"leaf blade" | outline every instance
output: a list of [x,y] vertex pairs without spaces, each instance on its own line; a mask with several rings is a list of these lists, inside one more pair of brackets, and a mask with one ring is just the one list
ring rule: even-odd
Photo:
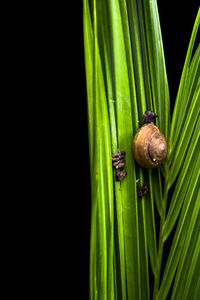
[[179,129],[181,120],[180,117],[182,116],[182,112],[184,108],[184,101],[182,101],[182,95],[184,88],[186,80],[189,70],[189,66],[191,59],[193,48],[197,33],[200,23],[200,8],[199,8],[195,22],[193,28],[188,48],[184,65],[177,95],[173,113],[172,120],[170,138],[170,145],[172,145],[174,140],[176,139],[177,131]]
[[119,1],[112,1],[108,2],[109,6],[110,25],[112,42],[114,73],[114,79],[116,107],[116,113],[118,140],[118,146],[120,150],[126,149],[126,168],[128,175],[121,183],[120,187],[121,191],[122,199],[124,240],[125,248],[126,276],[127,288],[128,297],[133,298],[141,299],[140,271],[139,238],[138,219],[137,202],[136,185],[135,170],[132,152],[132,140],[133,132],[131,100],[129,82],[129,78],[124,37]]
[[190,271],[191,262],[193,258],[193,253],[194,253],[199,234],[200,224],[199,220],[200,212],[199,208],[200,198],[200,192],[199,190],[193,213],[191,220],[190,227],[188,230],[187,234],[181,255],[179,264],[177,270],[171,298],[171,300],[178,299],[182,299],[185,294],[184,290],[187,279],[188,274]]
[[[170,287],[175,274],[176,270],[180,257],[183,245],[184,245],[185,237],[187,235],[188,229],[193,224],[194,218],[192,221],[192,214],[199,212],[194,210],[194,206],[199,204],[196,200],[196,195],[198,191],[200,182],[199,170],[200,166],[200,160],[199,160],[194,174],[193,175],[193,180],[191,180],[190,186],[187,193],[178,223],[173,240],[168,257],[163,276],[160,288],[159,294],[162,300],[166,297]],[[195,189],[192,183],[196,178],[198,173],[197,182]],[[200,158],[200,152],[198,156]]]
[[175,180],[178,173],[180,169],[182,163],[190,141],[193,133],[194,128],[200,114],[200,79],[194,94],[192,103],[189,110],[187,114],[187,117],[182,131],[181,134],[179,142],[177,146],[175,156],[174,154],[172,165],[170,169],[170,177],[168,186],[168,190],[170,188]]
[[169,133],[170,119],[170,109],[169,96],[168,83],[165,64],[164,52],[163,48],[159,17],[158,13],[157,2],[153,0],[154,1],[143,1],[144,13],[146,18],[145,22],[147,43],[149,58],[149,66],[151,79],[152,93],[153,102],[154,110],[159,116],[157,122],[158,126],[163,134],[168,138]]
[[181,171],[178,178],[172,197],[167,215],[165,223],[164,235],[163,239],[165,241],[171,232],[176,221],[178,217],[187,189],[194,171],[195,165],[198,158],[198,154],[200,145],[200,118],[198,118],[198,120],[188,151],[186,158]]

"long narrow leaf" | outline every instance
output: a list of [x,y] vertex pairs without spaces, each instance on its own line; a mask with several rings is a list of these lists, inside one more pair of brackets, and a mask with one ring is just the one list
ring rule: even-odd
[[192,103],[188,112],[187,115],[183,129],[181,133],[180,141],[179,142],[174,156],[172,165],[170,169],[170,173],[169,188],[170,188],[174,181],[179,171],[185,155],[187,150],[187,148],[192,136],[194,128],[200,113],[200,79],[199,77],[198,83],[193,96]]
[[149,57],[149,64],[151,79],[152,90],[154,110],[159,116],[157,123],[162,133],[164,133],[166,137],[168,137],[169,129],[169,117],[170,113],[168,84],[167,79],[162,41],[160,26],[159,18],[158,13],[157,4],[155,0],[151,1],[143,1],[143,4],[145,16],[145,21],[147,42]]
[[[147,195],[146,198],[146,226],[148,246],[150,259],[152,270],[155,276],[157,269],[157,250],[156,231],[155,218],[154,201],[153,190],[154,189],[150,188],[150,193],[149,198]],[[149,181],[150,187],[151,187],[155,186],[152,184],[154,184],[151,171],[149,173]]]
[[[190,184],[181,213],[177,228],[174,236],[173,241],[168,258],[164,273],[161,284],[160,291],[160,295],[161,299],[165,299],[168,292],[176,271],[177,266],[180,258],[180,256],[187,232],[190,225],[194,220],[191,219],[193,214],[195,205],[197,201],[196,200],[196,191],[198,191],[200,182],[200,178],[199,174],[200,170],[200,152],[198,158],[198,162],[195,168]],[[197,181],[197,185],[193,186],[193,182]]]
[[[200,235],[199,235],[194,252],[193,251],[193,256],[191,262],[190,267],[187,278],[185,288],[183,292],[183,299],[188,299],[188,294],[189,290],[193,277],[194,275],[195,277],[195,268],[197,272],[198,269],[199,271],[200,263]],[[197,269],[196,267],[197,265]]]
[[189,66],[191,59],[195,40],[200,23],[200,7],[198,11],[198,12],[193,29],[188,49],[182,74],[180,83],[173,113],[171,129],[170,140],[170,144],[173,144],[177,137],[177,133],[181,125],[181,118],[183,113],[185,102],[184,100],[183,102],[182,96],[184,88],[189,71]]
[[192,176],[193,174],[196,163],[198,156],[200,145],[200,116],[196,125],[196,126],[188,151],[186,158],[176,184],[171,201],[167,216],[165,223],[165,227],[164,240],[166,240],[170,233],[176,221],[183,203],[186,192]]
[[110,0],[109,3],[109,7],[113,55],[115,89],[116,111],[117,121],[118,145],[120,150],[126,150],[126,167],[128,176],[121,182],[121,190],[123,209],[123,217],[124,223],[123,227],[125,238],[125,249],[126,271],[127,291],[128,297],[133,298],[141,299],[140,271],[139,246],[138,214],[137,209],[136,181],[132,151],[132,145],[133,127],[131,110],[132,112],[129,82],[129,77],[126,57],[126,53],[122,23],[120,9],[119,1]]
[[162,206],[162,191],[161,176],[159,168],[158,170],[153,169],[152,172],[152,185],[154,193],[154,197],[157,209],[160,216],[161,216]]
[[94,142],[93,138],[94,136],[93,132],[94,130],[94,119],[93,108],[94,110],[93,103],[93,68],[94,70],[93,61],[93,31],[92,27],[90,14],[89,10],[88,1],[84,0],[83,5],[83,14],[84,46],[85,57],[86,79],[87,88],[88,112],[88,128],[90,140],[89,144],[90,164],[90,170],[93,170],[93,162]]
[[194,250],[199,236],[200,224],[199,218],[200,214],[199,205],[200,207],[200,191],[197,196],[197,200],[195,205],[193,214],[192,219],[190,224],[190,228],[188,228],[188,231],[183,248],[183,249],[177,271],[173,288],[172,296],[172,300],[181,298],[185,295],[184,291],[185,285],[187,281],[188,273],[190,272],[190,268],[193,257]]
[[133,134],[135,134],[138,128],[138,105],[137,103],[138,99],[136,95],[136,88],[135,77],[133,65],[133,56],[134,56],[132,52],[131,44],[130,29],[128,21],[128,16],[127,5],[125,0],[120,0],[122,1],[119,1],[121,15],[122,23],[124,38],[125,47],[127,63],[127,68],[129,79],[130,95],[130,99],[132,107],[132,118],[133,130]]
[[[105,89],[101,64],[97,37],[96,32],[96,8],[94,4],[94,39],[92,33],[91,21],[88,3],[86,0],[84,3],[84,26],[85,54],[86,60],[90,67],[87,79],[87,86],[90,87],[93,81],[92,88],[88,88],[88,97],[89,125],[91,121],[92,128],[89,127],[89,137],[92,141],[91,153],[92,167],[91,172],[92,194],[92,208],[91,231],[91,245],[90,268],[90,295],[91,299],[95,299],[99,297],[103,299],[114,299],[114,285],[113,262],[114,258],[113,243],[114,239],[113,232],[114,228],[113,219],[113,189],[111,157],[111,147],[110,130]],[[102,258],[100,262],[98,256]]]
[[198,300],[199,299],[200,291],[200,268],[199,266],[199,270],[197,274],[196,285],[193,291],[193,300]]
[[[200,155],[199,151],[200,143],[200,43],[195,50],[193,49],[200,23],[200,7],[195,21],[188,49],[174,109],[172,123],[170,125],[170,109],[168,84],[157,4],[157,0],[83,0],[83,25],[87,94],[90,169],[91,185],[91,229],[90,252],[90,300],[125,300],[129,299],[150,300],[150,267],[154,278],[153,300],[165,300],[171,287],[171,299],[199,299],[200,265],[200,197]],[[156,124],[169,141],[168,157],[162,166],[154,170],[146,170],[135,163],[132,151],[132,142],[144,113],[149,108],[159,115]],[[127,175],[120,183],[117,179],[115,169],[112,165],[112,153],[126,150],[125,168]],[[166,264],[164,260],[164,243],[176,226]],[[140,198],[138,191],[145,181],[150,188],[147,194]],[[156,218],[160,216],[160,230],[157,247],[156,227],[159,223]],[[164,266],[163,278],[161,278],[163,262]],[[158,213],[156,217],[155,203]]]
[[146,109],[146,100],[144,84],[143,71],[142,60],[142,56],[140,40],[139,22],[138,18],[137,9],[137,2],[138,1],[135,0],[131,1],[127,1],[128,11],[129,15],[129,19],[131,34],[131,41],[133,57],[134,70],[136,87],[137,100],[138,112],[139,119],[141,119]]
[[[113,153],[117,152],[118,148],[117,134],[116,123],[116,109],[115,92],[113,76],[114,72],[113,68],[112,59],[111,44],[110,31],[108,19],[109,14],[108,7],[104,1],[102,2],[100,1],[97,8],[98,12],[98,26],[101,33],[100,37],[102,46],[102,63],[104,67],[105,73],[107,92],[107,96],[109,115],[110,120],[111,132],[112,151]],[[114,184],[116,204],[116,208],[115,212],[116,216],[115,233],[115,258],[114,262],[115,274],[115,298],[119,297],[120,299],[125,300],[127,296],[126,293],[126,275],[125,252],[125,242],[124,238],[123,221],[123,214],[122,195],[120,189],[120,183],[115,180]]]

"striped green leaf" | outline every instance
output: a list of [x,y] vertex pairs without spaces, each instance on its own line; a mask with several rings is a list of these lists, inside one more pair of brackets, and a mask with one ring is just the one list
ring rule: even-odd
[[190,107],[188,110],[186,119],[181,132],[180,135],[180,139],[173,157],[172,165],[170,169],[170,173],[169,188],[170,188],[179,172],[189,144],[190,143],[194,128],[200,114],[200,77],[193,95]]
[[190,228],[188,228],[188,232],[186,238],[180,258],[180,260],[175,278],[172,295],[171,299],[183,299],[183,298],[187,299],[186,293],[185,290],[185,285],[188,284],[188,281],[190,277],[188,274],[190,273],[193,256],[197,243],[198,240],[200,236],[199,232],[200,228],[200,218],[199,220],[200,214],[199,206],[200,200],[200,191],[197,196],[197,201],[196,201],[192,218],[190,225]]
[[[199,172],[200,168],[200,152],[198,158],[198,163],[195,168],[186,196],[185,200],[177,227],[173,240],[167,261],[164,273],[162,280],[159,294],[161,299],[165,299],[173,280],[179,261],[181,253],[183,246],[186,241],[186,238],[188,231],[191,231],[193,227],[193,222],[195,222],[198,213],[199,207],[199,202],[197,196],[199,188],[200,180]],[[193,184],[197,179],[197,183],[194,187]]]
[[173,146],[177,138],[178,132],[179,132],[181,127],[181,123],[183,119],[183,114],[185,106],[185,101],[187,97],[187,93],[185,93],[185,88],[188,77],[189,71],[190,62],[191,62],[192,53],[196,37],[200,23],[200,8],[199,10],[195,22],[192,33],[184,65],[180,83],[177,96],[173,113],[170,138],[171,151],[173,150]]
[[[166,240],[169,235],[171,232],[177,219],[185,197],[187,190],[189,184],[190,184],[192,176],[195,181],[197,179],[195,178],[194,178],[193,174],[198,157],[200,146],[200,116],[196,125],[196,126],[190,145],[189,149],[179,176],[174,190],[167,216],[165,223],[165,231],[163,239]],[[195,184],[194,180],[191,184]]]
[[[89,147],[92,201],[91,206],[90,276],[90,300],[118,300],[139,299],[143,300],[151,298],[150,273],[154,275],[154,286],[152,299],[161,300],[167,298],[171,287],[171,299],[199,299],[200,265],[199,241],[200,220],[200,156],[199,152],[200,144],[200,43],[194,52],[194,46],[200,22],[200,8],[197,15],[188,49],[171,122],[168,84],[157,4],[156,0],[83,0],[83,26],[87,91]],[[146,109],[154,110],[159,116],[156,122],[161,131],[169,140],[168,157],[160,168],[149,170],[142,168],[135,162],[132,151],[132,140],[141,124],[142,117]],[[112,153],[122,150],[126,150],[126,159],[125,168],[127,175],[121,182],[117,181],[115,171],[112,165]],[[168,256],[163,257],[164,243],[173,231],[175,231]],[[137,194],[144,182],[149,184],[149,192],[141,198]],[[165,270],[161,279],[162,266]],[[155,236],[159,228],[159,237]]]
[[[113,220],[113,179],[111,159],[111,147],[110,130],[105,89],[101,64],[97,37],[93,38],[92,33],[91,20],[89,12],[89,7],[86,0],[84,3],[84,22],[85,54],[90,68],[88,72],[91,71],[92,77],[91,79],[88,74],[87,82],[89,94],[88,99],[89,123],[91,122],[92,128],[89,127],[89,133],[93,132],[90,137],[92,139],[91,144],[94,144],[90,151],[90,155],[92,162],[91,174],[92,196],[91,243],[90,274],[90,292],[91,298],[96,299],[100,298],[109,299],[114,299],[114,282],[113,261],[114,253]],[[96,28],[96,18],[94,9],[94,28]],[[91,88],[91,81],[94,83]],[[101,260],[97,259],[101,256]]]
[[164,55],[160,25],[158,14],[157,3],[156,1],[143,1],[144,12],[145,16],[145,22],[147,37],[147,45],[149,56],[149,66],[151,81],[152,93],[153,105],[153,109],[159,116],[157,122],[158,126],[163,134],[168,138],[170,119],[170,114],[169,97],[168,84],[165,65]]
[[120,150],[126,150],[126,168],[128,176],[121,182],[120,189],[122,201],[122,208],[125,255],[126,271],[127,293],[128,297],[133,298],[141,299],[140,268],[139,235],[137,202],[136,189],[136,180],[132,150],[132,143],[133,129],[131,99],[129,83],[129,75],[126,54],[126,47],[124,37],[123,25],[121,17],[120,6],[118,1],[109,1],[108,5],[109,9],[110,25],[111,32],[110,33],[113,52],[114,77],[116,112],[116,118],[118,141],[118,146]]

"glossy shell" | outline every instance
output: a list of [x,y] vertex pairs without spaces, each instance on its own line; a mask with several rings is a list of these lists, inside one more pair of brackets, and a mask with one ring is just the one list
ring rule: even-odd
[[150,124],[145,124],[139,129],[134,138],[133,143],[133,150],[136,161],[143,167],[148,168],[155,168],[159,166],[164,160],[166,157],[168,148],[166,139],[164,135],[159,131],[158,127],[153,124],[154,123],[148,123]]

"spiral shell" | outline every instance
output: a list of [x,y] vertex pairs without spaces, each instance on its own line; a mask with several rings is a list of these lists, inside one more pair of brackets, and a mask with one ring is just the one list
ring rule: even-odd
[[133,150],[136,161],[143,167],[148,168],[155,168],[157,167],[163,162],[167,155],[168,146],[167,143],[165,136],[161,133],[157,126],[156,126],[152,123],[147,123],[149,124],[144,124],[138,131],[135,136],[133,142]]

